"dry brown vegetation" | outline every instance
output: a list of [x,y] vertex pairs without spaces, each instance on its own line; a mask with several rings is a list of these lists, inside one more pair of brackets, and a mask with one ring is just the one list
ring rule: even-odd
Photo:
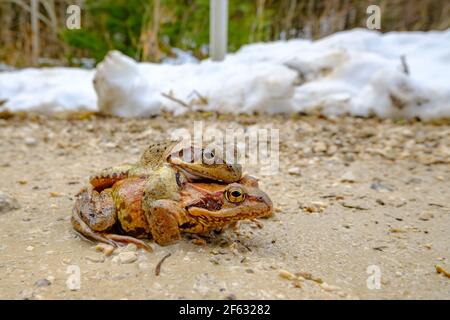
[[[382,31],[444,30],[450,27],[450,2],[446,0],[386,0],[370,1],[348,0],[248,0],[239,2],[239,6],[247,8],[240,13],[248,16],[250,30],[244,31],[247,35],[241,42],[267,41],[282,38],[293,38],[297,37],[318,38],[338,31],[364,26],[367,18],[366,10],[368,5],[377,3],[382,9]],[[82,8],[87,0],[0,0],[0,61],[17,66],[38,64],[38,56],[41,64],[67,64],[67,56],[73,53],[69,45],[62,40],[59,32],[65,28],[66,10],[69,4],[79,4]],[[143,24],[150,27],[142,28],[138,47],[145,51],[141,57],[145,60],[158,60],[159,52],[145,46],[150,42],[151,46],[158,48],[161,38],[158,32],[159,21],[164,20],[166,15],[173,17],[173,12],[184,6],[188,8],[196,5],[200,0],[181,0],[176,2],[148,0],[148,6],[154,12],[149,15],[143,14],[142,19],[147,19]],[[87,26],[96,18],[82,12],[83,25]],[[37,24],[33,27],[32,12],[36,12]],[[230,18],[239,20],[239,8]],[[75,55],[81,57],[87,53],[76,49]],[[238,6],[237,0],[230,0],[230,6]],[[36,5],[37,10],[33,10],[33,1]],[[237,43],[233,47],[238,47],[243,43]]]

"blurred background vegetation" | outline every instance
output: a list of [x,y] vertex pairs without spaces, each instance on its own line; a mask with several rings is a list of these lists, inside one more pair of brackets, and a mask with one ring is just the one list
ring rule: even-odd
[[[87,65],[100,62],[108,50],[117,49],[138,60],[157,62],[174,55],[174,47],[188,52],[200,59],[207,57],[209,37],[209,0],[38,0],[37,10],[38,30],[31,24],[32,0],[0,0],[0,62],[19,67],[36,64],[43,65]],[[235,51],[245,44],[262,41],[297,38],[316,39],[338,31],[360,27],[365,27],[367,17],[366,10],[368,5],[375,4],[380,5],[382,12],[381,32],[395,31],[436,30],[444,30],[450,27],[450,1],[446,0],[256,0],[229,0],[229,51]],[[81,8],[81,30],[68,30],[65,26],[67,6],[77,3]],[[38,41],[39,49],[37,53],[33,49],[33,41]],[[32,55],[38,55],[38,59]]]

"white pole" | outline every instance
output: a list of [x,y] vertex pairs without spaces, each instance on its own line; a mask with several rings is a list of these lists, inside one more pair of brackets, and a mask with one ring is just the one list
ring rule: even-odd
[[225,57],[227,50],[228,16],[228,0],[210,0],[210,56],[213,61],[222,61]]

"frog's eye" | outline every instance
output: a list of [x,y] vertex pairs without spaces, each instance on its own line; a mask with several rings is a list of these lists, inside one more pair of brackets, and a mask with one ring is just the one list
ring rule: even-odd
[[245,193],[243,189],[238,187],[233,187],[225,191],[225,198],[230,202],[235,203],[239,203],[245,200]]
[[203,163],[206,164],[211,165],[215,163],[216,159],[215,160],[216,155],[214,150],[209,149],[205,149],[204,151],[203,149]]
[[214,150],[211,150],[207,149],[203,151],[203,156],[205,159],[206,160],[210,160],[215,158],[215,154]]

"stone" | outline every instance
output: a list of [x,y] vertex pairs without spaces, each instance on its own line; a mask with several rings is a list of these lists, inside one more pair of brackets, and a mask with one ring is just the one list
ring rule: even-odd
[[325,142],[320,141],[318,142],[316,142],[313,146],[313,151],[316,153],[322,153],[327,151],[328,147]]
[[40,287],[50,286],[51,284],[51,282],[47,279],[41,279],[37,280],[34,284],[35,286]]
[[95,246],[96,251],[103,252],[106,256],[110,256],[114,251],[116,249],[111,245],[103,243],[100,243]]
[[434,216],[432,212],[426,211],[422,212],[419,216],[419,220],[423,221],[427,221],[431,220]]
[[224,298],[227,300],[236,300],[237,298],[235,294],[231,293],[229,294]]
[[33,146],[37,145],[38,141],[33,137],[26,137],[24,141],[27,146]]
[[375,181],[375,182],[371,184],[370,188],[377,191],[382,192],[391,192],[395,190],[396,189],[392,186],[387,184],[382,183],[379,181]]
[[118,259],[121,264],[127,264],[135,262],[137,259],[137,254],[134,252],[122,252],[118,254]]
[[100,255],[97,255],[93,256],[86,256],[85,259],[94,263],[103,263],[105,260],[104,256]]
[[322,289],[328,292],[339,291],[340,289],[340,287],[334,286],[329,284],[325,282],[324,282],[320,285],[322,288]]
[[33,298],[34,296],[34,291],[31,289],[23,289],[19,294],[20,298],[24,300],[29,300]]
[[291,175],[301,175],[301,171],[300,167],[293,167],[289,169],[288,172]]
[[290,272],[286,270],[282,269],[280,270],[279,271],[279,276],[284,279],[290,280],[294,280],[297,279],[297,276]]
[[136,244],[132,243],[128,243],[130,244],[127,244],[124,251],[129,251],[136,252],[138,248],[137,248]]
[[309,213],[315,213],[319,212],[320,213],[324,211],[324,209],[328,207],[328,204],[320,201],[314,201],[310,203],[305,205],[302,205],[302,209]]
[[347,171],[341,176],[340,181],[343,182],[347,182],[351,183],[356,182],[356,178],[353,172],[351,171]]
[[0,191],[0,214],[3,213],[5,213],[20,208],[20,206],[17,200],[11,196],[4,193],[5,192]]

